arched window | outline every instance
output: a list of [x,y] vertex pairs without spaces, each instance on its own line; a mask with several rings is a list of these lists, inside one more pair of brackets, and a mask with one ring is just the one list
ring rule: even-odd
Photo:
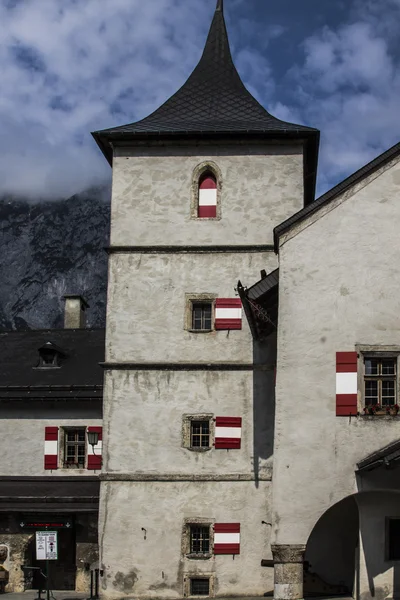
[[198,193],[198,218],[217,218],[217,181],[215,175],[210,171],[207,172],[203,173],[199,180]]

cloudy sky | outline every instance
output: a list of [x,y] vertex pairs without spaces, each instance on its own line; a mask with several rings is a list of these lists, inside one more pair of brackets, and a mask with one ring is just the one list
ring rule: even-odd
[[[149,114],[181,86],[199,59],[217,0],[0,0],[0,193],[9,192],[37,197],[66,196],[110,179],[110,168],[94,143],[90,131],[135,121]],[[400,140],[400,0],[225,0],[225,13],[235,62],[246,85],[262,104],[277,117],[319,128],[322,133],[318,192],[321,193]]]

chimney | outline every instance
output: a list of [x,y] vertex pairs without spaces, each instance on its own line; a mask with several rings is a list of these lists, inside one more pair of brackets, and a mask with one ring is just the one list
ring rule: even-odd
[[85,328],[86,324],[86,309],[90,307],[83,297],[79,295],[64,295],[65,304],[64,327],[66,329],[78,329]]
[[264,279],[267,277],[267,274],[265,269],[262,269],[261,272],[261,278]]

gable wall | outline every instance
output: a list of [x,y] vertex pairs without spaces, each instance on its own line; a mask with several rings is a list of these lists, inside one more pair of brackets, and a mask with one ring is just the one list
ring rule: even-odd
[[[274,534],[280,543],[305,543],[312,527],[326,509],[344,497],[357,491],[354,471],[358,460],[399,438],[399,420],[393,419],[335,417],[335,355],[337,351],[355,351],[355,344],[400,345],[400,278],[399,261],[400,239],[400,163],[396,162],[390,169],[385,169],[365,186],[311,225],[305,223],[296,234],[280,246],[280,323],[278,339],[277,402],[274,468],[274,505],[276,528]],[[293,510],[292,497],[296,497],[296,510]]]

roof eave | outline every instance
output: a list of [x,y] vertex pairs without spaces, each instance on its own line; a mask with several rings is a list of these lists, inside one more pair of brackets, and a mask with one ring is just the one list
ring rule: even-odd
[[305,208],[280,224],[274,230],[274,242],[275,252],[279,254],[279,240],[281,235],[289,231],[293,227],[315,213],[321,208],[327,205],[361,181],[400,155],[400,144],[399,142],[349,176],[313,202],[307,204]]
[[287,139],[306,140],[306,145],[304,156],[304,205],[308,204],[314,200],[316,181],[320,132],[313,128],[292,130],[288,129],[272,131],[252,130],[250,127],[247,131],[221,130],[183,130],[136,132],[118,132],[107,130],[92,132],[93,137],[108,162],[112,167],[113,153],[113,145],[119,142],[136,141],[148,141],[156,139],[166,140],[183,138],[188,139],[199,138],[217,139],[223,137],[251,137],[257,139]]

